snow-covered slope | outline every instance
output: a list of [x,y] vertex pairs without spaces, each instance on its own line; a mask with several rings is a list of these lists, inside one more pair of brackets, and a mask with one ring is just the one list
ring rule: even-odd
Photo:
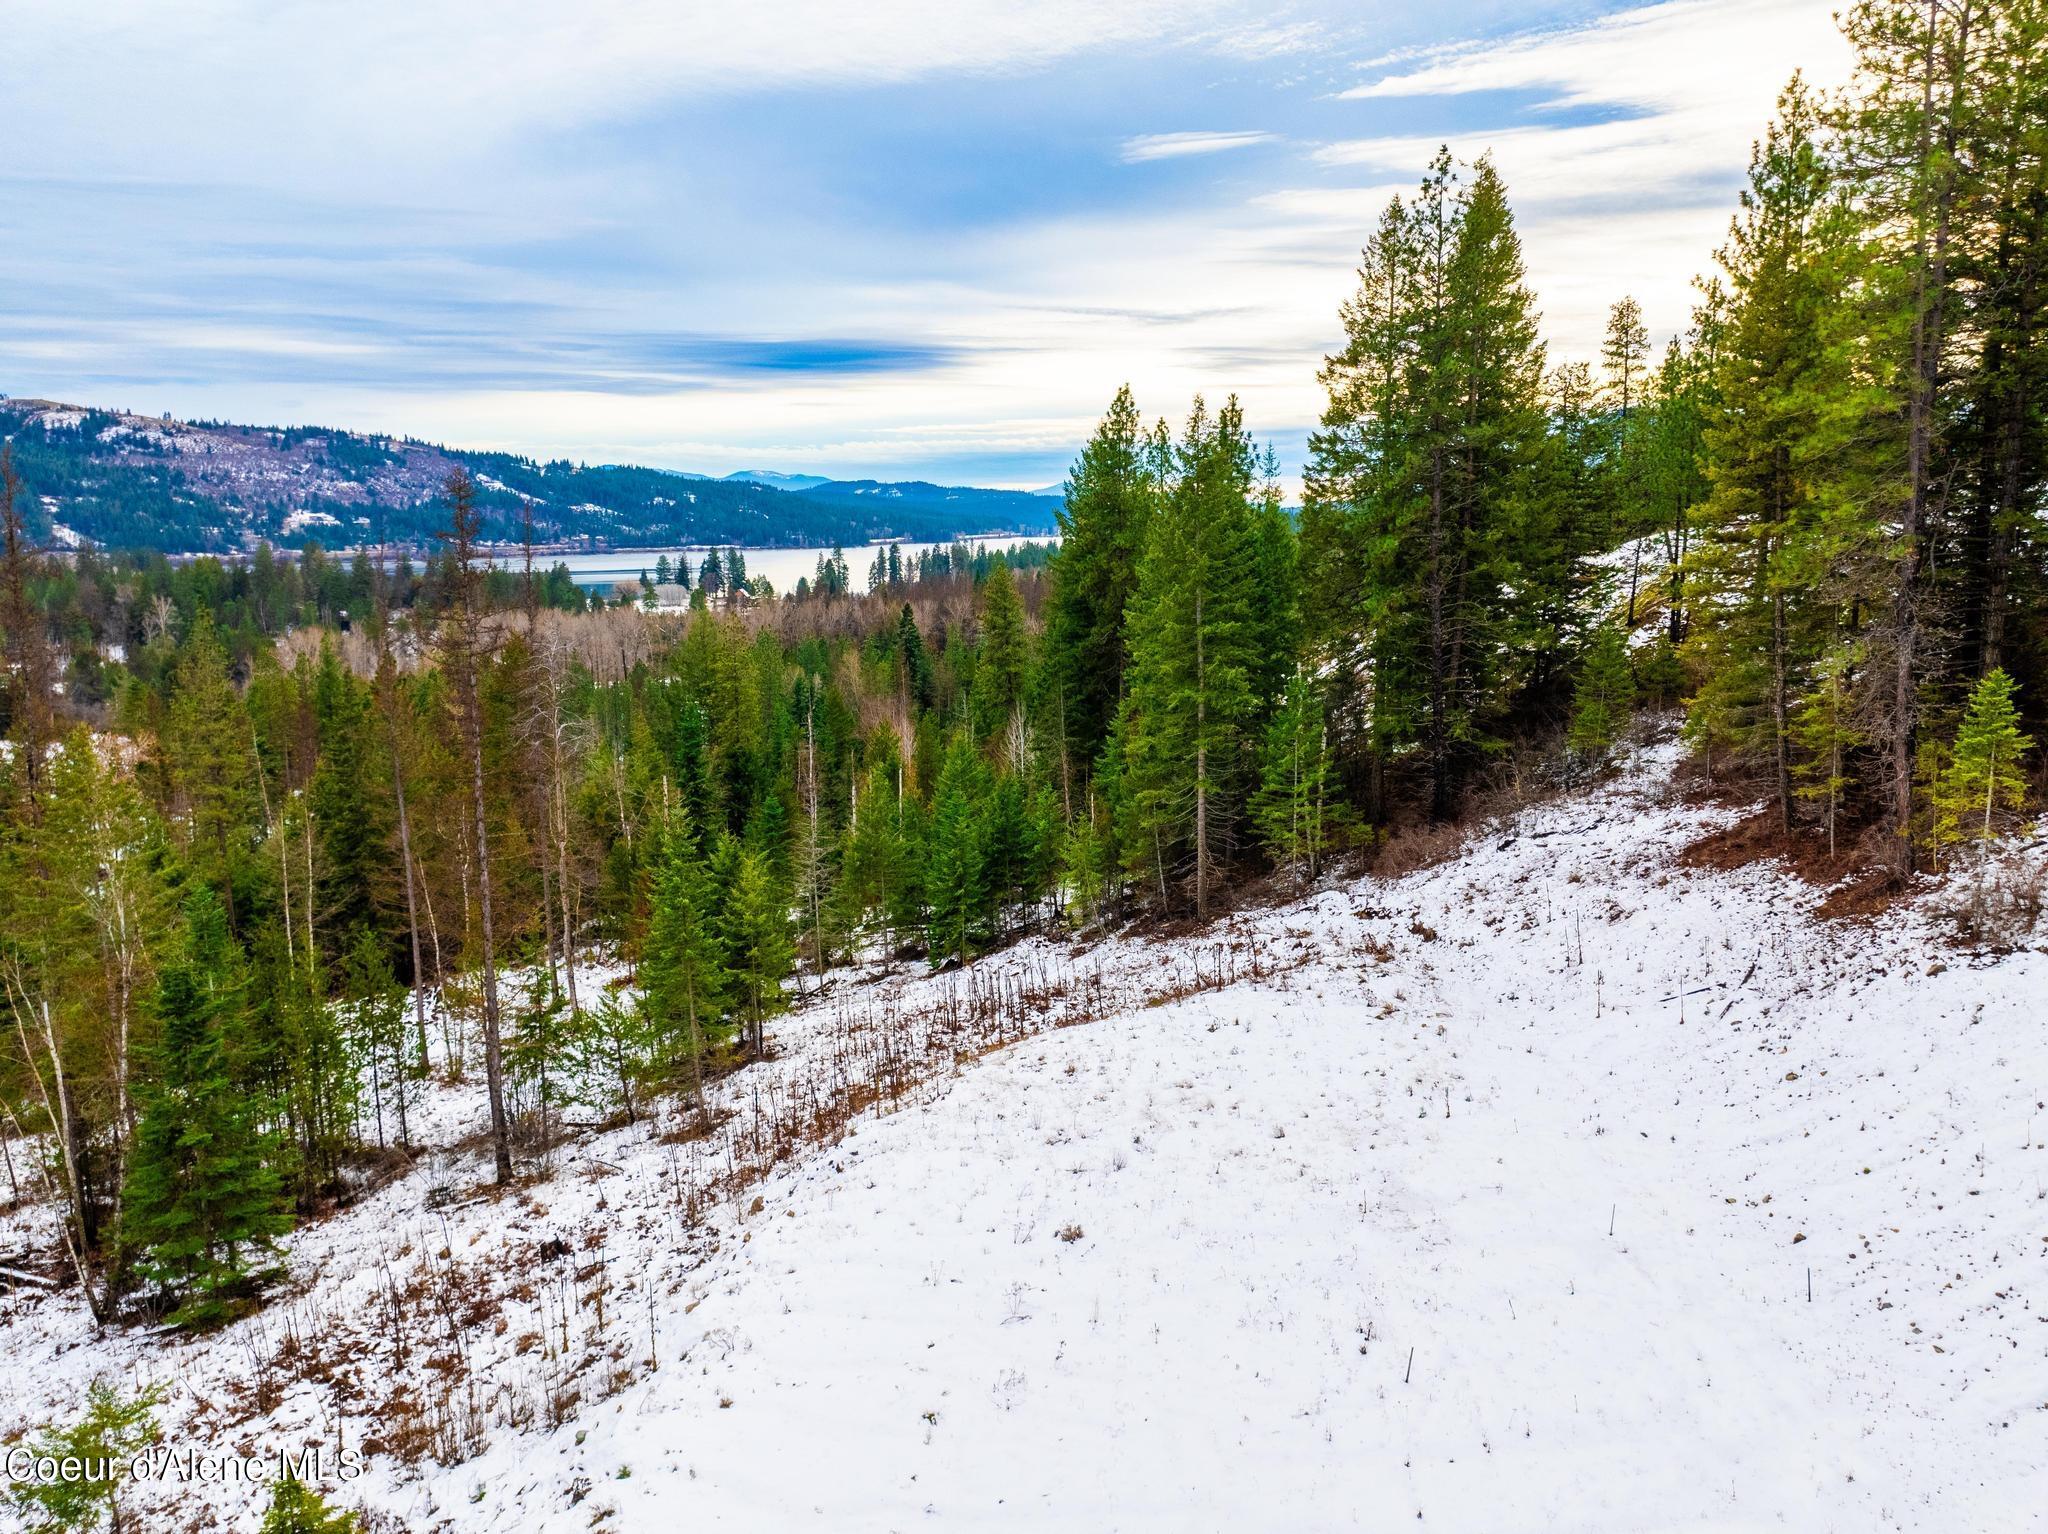
[[[1819,922],[1814,891],[1771,869],[1687,870],[1676,853],[1730,814],[1672,800],[1662,750],[1609,790],[1536,811],[1447,864],[1397,881],[1359,880],[1179,943],[1025,944],[958,978],[859,978],[783,1024],[780,1060],[720,1084],[734,1115],[715,1138],[670,1144],[655,1124],[589,1138],[518,1196],[463,1202],[478,1165],[453,1156],[294,1239],[295,1291],[260,1317],[199,1343],[91,1334],[69,1298],[0,1299],[9,1383],[0,1431],[62,1415],[93,1373],[172,1382],[171,1436],[246,1447],[394,1438],[393,1386],[431,1374],[459,1380],[422,1419],[430,1451],[410,1465],[385,1451],[342,1493],[418,1529],[915,1528],[1633,1530],[2006,1530],[2041,1526],[2048,1483],[2048,966],[2039,953],[1971,959],[1910,908],[1870,925]],[[826,1085],[887,1080],[899,1094],[825,1147],[778,1154],[771,1137]],[[253,1528],[246,1490],[182,1488],[172,1494]],[[456,1208],[427,1209],[429,1185],[455,1186]]]

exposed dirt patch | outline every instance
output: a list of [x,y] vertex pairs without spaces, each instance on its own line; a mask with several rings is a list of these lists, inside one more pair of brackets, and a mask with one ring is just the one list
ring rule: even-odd
[[1784,832],[1774,812],[1765,808],[1724,829],[1707,834],[1681,851],[1679,861],[1683,867],[1730,871],[1765,861],[1776,861],[1810,885],[1830,891],[1814,913],[1828,919],[1869,919],[1885,913],[1904,891],[1904,886],[1890,868],[1873,866],[1857,834],[1838,835],[1836,851],[1830,853],[1824,834],[1807,827]]

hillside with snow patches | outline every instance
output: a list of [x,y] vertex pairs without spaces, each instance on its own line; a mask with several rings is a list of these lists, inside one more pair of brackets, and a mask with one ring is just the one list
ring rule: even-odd
[[[290,1279],[261,1314],[194,1341],[127,1328],[96,1336],[73,1290],[0,1294],[0,1438],[72,1414],[88,1380],[165,1383],[168,1438],[245,1452],[318,1443],[369,1451],[367,1474],[335,1492],[385,1530],[919,1529],[2010,1530],[2044,1526],[2048,1466],[2048,958],[1960,950],[1925,896],[1866,922],[1818,919],[1819,892],[1775,867],[1690,868],[1679,853],[1739,813],[1686,801],[1671,786],[1675,749],[1652,747],[1608,787],[1523,812],[1445,863],[1399,879],[1352,878],[1188,937],[1026,942],[954,975],[878,967],[841,974],[772,1031],[775,1058],[717,1082],[718,1128],[686,1138],[676,1103],[633,1127],[582,1131],[510,1193],[489,1190],[478,1087],[436,1088],[418,1166],[291,1239]],[[262,1504],[245,1486],[139,1487],[149,1529],[255,1529]],[[0,1225],[7,1250],[53,1239],[33,1208]]]

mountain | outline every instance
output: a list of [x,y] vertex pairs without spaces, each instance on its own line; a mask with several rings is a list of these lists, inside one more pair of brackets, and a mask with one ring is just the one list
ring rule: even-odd
[[985,531],[1026,532],[1053,531],[1053,508],[1044,497],[1034,492],[936,485],[920,481],[894,482],[851,480],[825,482],[806,492],[807,499],[875,512],[885,520],[894,517],[932,517],[976,526]]
[[530,502],[537,543],[595,548],[729,543],[759,546],[856,545],[887,536],[933,541],[984,532],[1052,532],[1055,518],[1045,501],[1018,492],[912,484],[891,485],[754,471],[720,479],[639,465],[592,465],[450,448],[413,439],[310,426],[270,427],[139,415],[43,400],[0,397],[0,437],[10,439],[29,500],[24,512],[34,537],[56,543],[151,548],[173,553],[240,550],[258,541],[423,544],[446,524],[443,485],[458,467],[476,480],[487,539],[515,540]]
[[776,471],[752,469],[734,472],[723,477],[726,482],[753,482],[784,490],[800,492],[828,484],[830,480],[823,476],[780,473]]

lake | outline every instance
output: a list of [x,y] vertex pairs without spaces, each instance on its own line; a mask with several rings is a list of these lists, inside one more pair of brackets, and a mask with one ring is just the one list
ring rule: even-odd
[[[692,587],[709,546],[691,546],[592,553],[534,554],[535,568],[544,572],[559,563],[566,566],[577,586],[607,590],[620,582],[637,583],[643,570],[653,580],[658,559],[666,553],[671,562],[688,559]],[[778,594],[792,593],[799,578],[814,577],[819,560],[832,552],[828,547],[741,547],[749,577],[766,576]],[[877,545],[856,545],[843,549],[855,591],[865,590]],[[957,539],[973,549],[1003,550],[1025,544],[1057,541],[1057,534],[1041,536],[1003,535]],[[905,541],[899,544],[906,564],[924,551],[949,546],[941,543]],[[523,567],[521,554],[494,555],[496,565],[515,570]]]

